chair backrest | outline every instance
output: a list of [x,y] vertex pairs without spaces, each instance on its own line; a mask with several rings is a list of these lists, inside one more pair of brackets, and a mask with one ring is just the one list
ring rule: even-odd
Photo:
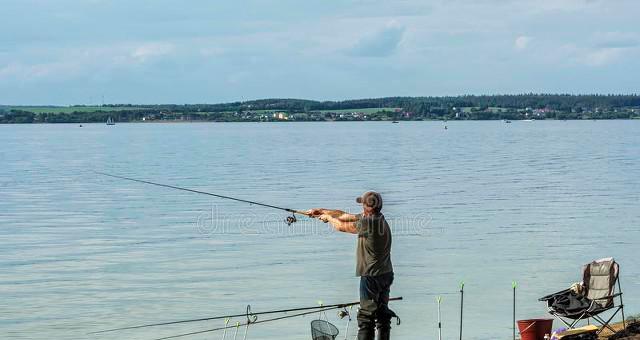
[[585,265],[583,269],[583,285],[585,289],[585,294],[588,299],[603,307],[610,307],[613,303],[613,298],[609,297],[614,294],[619,272],[619,267],[613,258],[605,258],[603,259],[597,260]]

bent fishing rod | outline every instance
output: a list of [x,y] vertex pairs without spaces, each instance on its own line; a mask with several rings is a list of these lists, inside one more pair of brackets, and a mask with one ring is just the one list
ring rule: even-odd
[[208,192],[192,189],[154,182],[117,175],[97,171],[93,171],[93,173],[114,178],[162,187],[211,196],[224,199],[256,205],[289,212],[293,215],[286,217],[286,222],[289,226],[298,221],[296,220],[295,214],[310,216],[309,212],[287,208],[253,201]]
[[289,315],[262,320],[256,321],[252,321],[249,319],[243,323],[236,323],[236,325],[219,327],[185,333],[157,338],[152,340],[163,340],[172,339],[207,333],[223,330],[234,328],[238,328],[244,326],[248,327],[250,325],[271,322],[291,318],[303,316],[316,313],[322,313],[335,308],[325,308],[316,310],[303,312],[291,315]]
[[[89,334],[95,334],[102,333],[125,330],[137,329],[151,327],[171,325],[215,320],[226,319],[230,319],[238,317],[249,317],[254,316],[284,313],[306,311],[313,310],[311,313],[317,312],[319,310],[327,310],[344,308],[360,304],[359,300],[358,302],[314,306],[310,307],[302,307],[267,311],[261,312],[251,312],[249,305],[246,312],[241,314],[236,314],[210,317],[175,321],[148,324],[110,329],[86,333]],[[394,297],[389,299],[389,301],[396,301],[403,300],[403,297]],[[255,321],[251,323],[261,323],[256,321]],[[268,320],[264,320],[260,322],[265,322]]]

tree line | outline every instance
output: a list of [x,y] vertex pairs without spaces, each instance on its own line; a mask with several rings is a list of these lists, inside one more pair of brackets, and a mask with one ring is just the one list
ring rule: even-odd
[[[37,112],[33,112],[27,107],[0,106],[0,123],[65,123],[104,122],[110,117],[121,122],[152,120],[229,121],[259,121],[282,120],[272,114],[276,112],[284,113],[288,120],[313,121],[330,120],[398,120],[453,119],[474,120],[534,118],[539,119],[626,119],[640,117],[640,95],[597,95],[543,94],[520,94],[516,95],[476,95],[433,97],[394,97],[361,99],[338,101],[318,101],[298,99],[264,99],[229,103],[172,105],[174,104],[148,105],[116,104],[104,105],[104,109],[92,107],[74,106],[63,112],[57,112],[55,107],[51,107],[51,112],[47,112],[47,107],[39,107]],[[370,108],[386,108],[386,110],[364,114],[357,110]]]

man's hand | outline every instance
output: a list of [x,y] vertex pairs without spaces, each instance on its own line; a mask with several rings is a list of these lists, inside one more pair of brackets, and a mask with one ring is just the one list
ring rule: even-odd
[[323,214],[325,209],[319,208],[308,209],[307,213],[310,217],[314,217],[316,218]]
[[356,234],[357,230],[355,224],[357,220],[357,215],[350,214],[340,210],[334,210],[318,208],[306,210],[308,216],[319,219],[325,223],[330,223],[338,231]]
[[333,217],[330,215],[326,214],[322,214],[317,217],[317,218],[324,222],[325,223],[329,222],[329,220]]
[[[348,233],[357,234],[357,230],[354,222],[342,220],[341,217],[345,217],[346,214],[340,211],[341,215],[336,216],[335,211],[326,211],[316,217],[317,218],[325,223],[330,223],[335,230]],[[349,220],[351,217],[346,216]]]

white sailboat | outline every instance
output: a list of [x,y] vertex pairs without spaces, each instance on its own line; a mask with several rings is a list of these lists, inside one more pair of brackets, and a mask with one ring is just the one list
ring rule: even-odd
[[110,115],[107,120],[106,125],[115,125],[115,123]]

